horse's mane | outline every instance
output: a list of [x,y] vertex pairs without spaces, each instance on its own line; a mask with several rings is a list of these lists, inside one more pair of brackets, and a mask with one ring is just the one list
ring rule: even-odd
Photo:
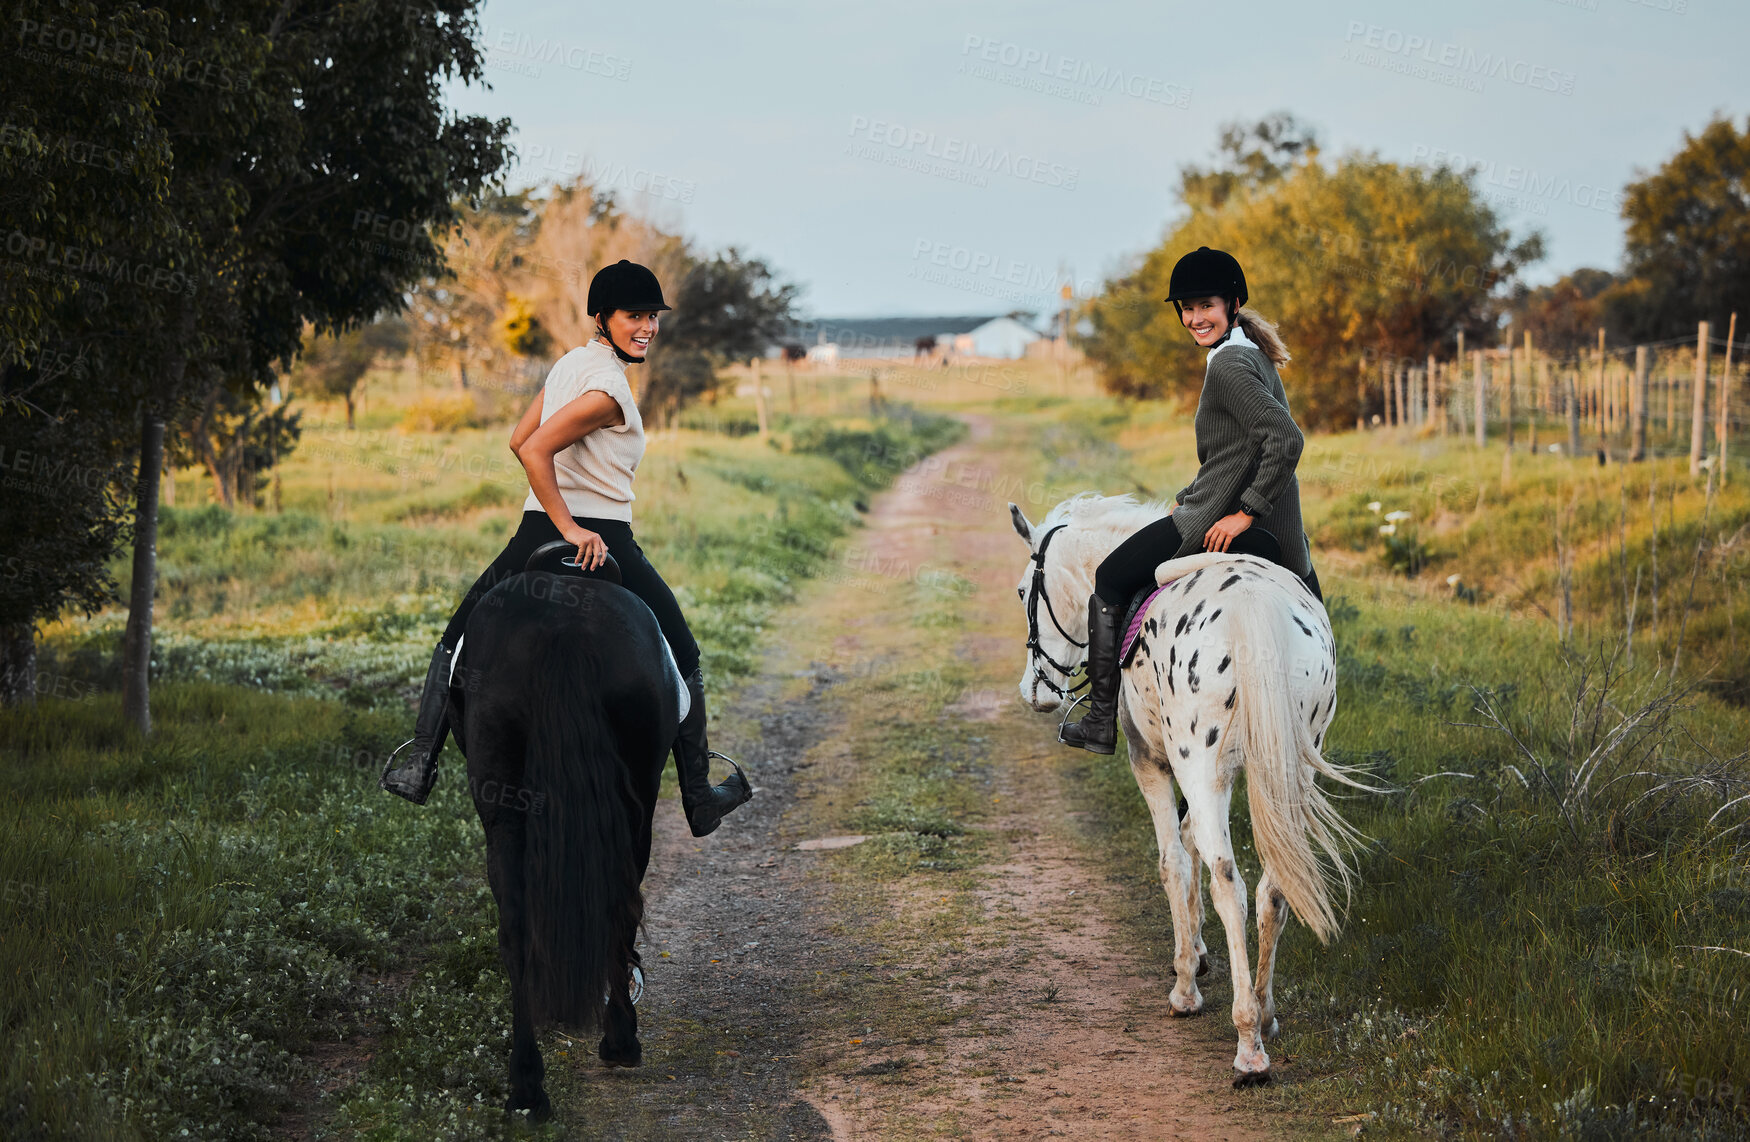
[[1166,512],[1167,500],[1143,501],[1130,494],[1105,496],[1097,492],[1081,492],[1055,505],[1038,524],[1036,530],[1041,533],[1060,524],[1075,523],[1086,527],[1120,531],[1128,535],[1160,517]]

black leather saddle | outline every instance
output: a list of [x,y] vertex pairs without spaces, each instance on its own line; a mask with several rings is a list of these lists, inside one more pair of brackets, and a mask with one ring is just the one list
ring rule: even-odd
[[593,570],[583,569],[575,560],[576,546],[563,540],[555,540],[542,545],[532,552],[524,567],[524,572],[541,571],[564,575],[603,580],[618,585],[623,584],[620,568],[611,553],[605,553],[603,563]]

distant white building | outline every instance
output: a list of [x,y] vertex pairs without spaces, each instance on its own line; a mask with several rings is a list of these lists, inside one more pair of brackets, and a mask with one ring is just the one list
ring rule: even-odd
[[831,342],[824,342],[808,348],[807,353],[807,358],[811,363],[827,365],[837,364],[840,348],[838,344]]
[[1040,334],[1013,318],[1003,316],[994,318],[953,339],[956,352],[962,355],[987,358],[1018,359],[1026,355],[1028,345],[1039,339]]

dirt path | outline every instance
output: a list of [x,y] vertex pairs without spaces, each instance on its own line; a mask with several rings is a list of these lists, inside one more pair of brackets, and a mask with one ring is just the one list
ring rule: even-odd
[[[742,694],[717,734],[753,767],[760,796],[713,837],[693,841],[673,803],[662,805],[649,895],[644,1069],[629,1073],[576,1067],[572,1101],[587,1121],[616,1124],[600,1136],[635,1138],[1266,1138],[1314,1126],[1268,1117],[1229,1086],[1233,1041],[1222,960],[1204,982],[1209,1014],[1189,1022],[1169,1017],[1169,982],[1138,959],[1134,926],[1117,917],[1108,878],[1079,834],[1069,788],[1085,759],[1054,745],[1050,719],[1023,709],[1013,690],[1021,659],[1013,583],[1026,556],[1009,526],[1004,499],[987,490],[1006,476],[1013,446],[1002,423],[975,417],[971,436],[880,496],[843,567],[870,569],[869,582],[829,574],[783,618],[765,674]],[[856,876],[846,853],[795,850],[847,818],[838,790],[854,783],[869,756],[849,743],[878,687],[845,684],[871,663],[918,662],[947,653],[970,682],[941,711],[951,732],[981,744],[992,808],[978,833],[984,857],[954,889]],[[915,624],[918,580],[949,575],[967,585],[948,633]],[[884,1020],[911,1029],[883,1036]]]

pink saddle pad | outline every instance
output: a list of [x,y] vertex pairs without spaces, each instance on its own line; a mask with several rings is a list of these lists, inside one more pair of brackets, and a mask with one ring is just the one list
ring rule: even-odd
[[1164,584],[1160,584],[1147,594],[1132,616],[1120,644],[1119,663],[1128,663],[1133,648],[1139,636],[1148,611],[1159,594],[1174,581]]

